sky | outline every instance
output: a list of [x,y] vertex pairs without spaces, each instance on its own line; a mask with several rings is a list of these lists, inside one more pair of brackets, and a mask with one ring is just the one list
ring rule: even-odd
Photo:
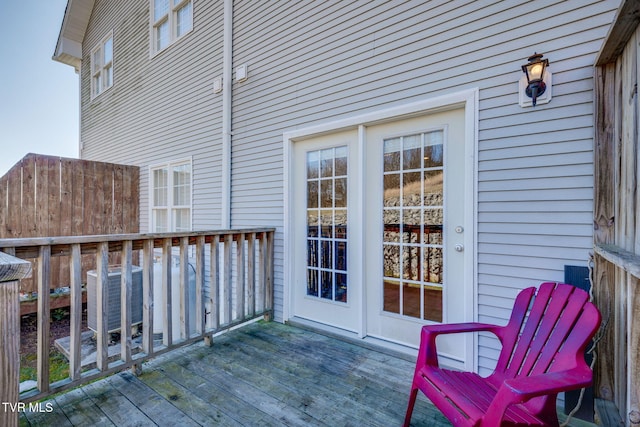
[[79,78],[73,67],[52,60],[66,6],[67,0],[0,0],[0,41],[0,127],[0,176],[4,175],[12,166],[28,153],[43,154],[77,158],[79,141]]

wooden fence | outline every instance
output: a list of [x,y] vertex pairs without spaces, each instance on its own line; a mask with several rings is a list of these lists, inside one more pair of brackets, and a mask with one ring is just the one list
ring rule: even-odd
[[[28,154],[0,179],[0,239],[8,239],[56,236],[71,236],[134,233],[139,232],[139,167],[33,154]],[[64,258],[55,258],[51,263],[51,288],[68,287],[70,282],[69,260]],[[31,259],[34,269],[32,279],[21,280],[20,292],[30,294],[35,293],[38,274],[37,263]],[[96,267],[92,258],[84,257],[82,264],[83,273]]]
[[[41,273],[37,281],[41,293],[49,288],[51,279],[48,273],[53,259],[62,256],[68,257],[71,273],[69,378],[54,383],[50,382],[50,306],[48,298],[38,298],[38,323],[37,388],[20,394],[21,402],[30,402],[131,367],[140,367],[143,361],[201,339],[210,340],[213,334],[262,316],[271,318],[273,309],[273,269],[274,229],[256,229],[175,233],[111,235],[0,240],[0,249],[22,259],[36,258]],[[95,286],[96,346],[94,363],[88,366],[81,364],[81,287],[82,279],[80,261],[82,256],[91,256],[97,265]],[[116,284],[120,297],[114,301],[109,296],[113,290],[109,274],[108,257],[116,252],[121,258],[120,280]],[[109,313],[115,304],[121,309],[118,321],[120,336],[113,355],[109,343]],[[133,299],[133,255],[139,251],[142,263],[141,299]],[[142,311],[140,348],[134,349],[132,333],[132,312],[137,309]],[[10,359],[7,364],[13,371],[3,373],[3,377],[17,379],[16,352],[8,353],[7,347],[3,347],[3,357]],[[0,298],[0,312],[16,312],[18,303],[16,291],[10,300]],[[154,321],[161,323],[162,341],[154,340]],[[14,339],[12,349],[18,345],[20,329],[10,331],[5,335]],[[179,258],[179,274],[174,278],[173,260]],[[154,305],[163,307],[160,320],[154,312]],[[16,318],[11,324],[14,329],[20,328]],[[178,334],[173,331],[176,320],[179,324]],[[174,306],[179,307],[177,317],[173,311]],[[190,279],[189,271],[193,266],[194,274]],[[17,384],[11,383],[11,389],[17,389]],[[161,261],[153,260],[160,255]]]
[[[636,1],[625,0],[620,6],[617,17],[596,63],[595,78],[596,121],[595,128],[594,257],[594,298],[603,315],[603,337],[597,347],[597,363],[595,371],[596,396],[609,401],[627,426],[640,424],[640,193],[637,188],[640,181],[639,119],[638,94],[640,50],[640,4]],[[614,425],[615,419],[601,420],[604,425]]]

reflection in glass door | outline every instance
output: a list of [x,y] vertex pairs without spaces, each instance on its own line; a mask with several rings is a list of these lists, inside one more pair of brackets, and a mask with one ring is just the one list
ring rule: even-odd
[[348,302],[347,257],[347,146],[337,147],[307,152],[306,159],[307,236],[306,295],[328,301],[343,303]]
[[383,140],[384,163],[383,168],[384,177],[383,191],[383,311],[436,322],[442,322],[443,316],[443,215],[444,200],[443,195],[444,182],[443,157],[443,130],[435,130]]

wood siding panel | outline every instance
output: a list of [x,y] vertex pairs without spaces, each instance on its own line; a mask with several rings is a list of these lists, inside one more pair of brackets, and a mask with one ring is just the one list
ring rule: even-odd
[[595,74],[596,125],[595,142],[594,241],[595,245],[594,292],[596,300],[605,320],[596,369],[596,391],[598,396],[612,401],[626,426],[640,423],[640,366],[638,354],[640,308],[638,304],[640,249],[638,210],[640,197],[636,187],[640,178],[639,119],[637,86],[640,79],[640,56],[638,45],[640,32],[637,2],[623,1],[620,7],[616,21],[600,54]]

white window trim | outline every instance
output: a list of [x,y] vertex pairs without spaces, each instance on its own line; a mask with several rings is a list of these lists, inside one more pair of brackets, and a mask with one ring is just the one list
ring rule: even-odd
[[[106,91],[115,85],[115,67],[114,48],[113,31],[112,31],[102,38],[98,45],[93,48],[90,53],[90,80],[91,100],[99,96]],[[112,49],[110,62],[105,64],[101,63],[99,72],[95,72],[94,61],[95,53],[99,51],[101,52],[100,58],[104,58],[104,47],[108,40],[111,40],[111,45]],[[104,81],[105,69],[111,68],[111,80],[108,86],[104,86]],[[96,93],[95,78],[98,74],[101,76],[100,83],[100,91]]]
[[[173,161],[150,165],[148,174],[149,180],[149,230],[152,233],[156,232],[156,227],[154,213],[155,210],[167,210],[167,223],[169,228],[168,232],[175,232],[173,210],[177,208],[189,208],[189,231],[193,231],[193,163],[191,158]],[[189,196],[190,204],[177,206],[173,204],[173,168],[189,164],[190,170],[190,187]],[[154,208],[154,186],[153,171],[164,168],[168,169],[167,186],[167,207],[158,208]]]
[[[155,4],[154,0],[149,0],[150,2],[149,30],[150,38],[150,58],[164,51],[193,31],[193,24],[194,0],[169,0],[169,11],[158,20],[154,20],[155,14]],[[176,20],[177,11],[187,4],[191,2],[190,29],[179,36],[177,36],[177,18]],[[156,26],[166,21],[168,21],[169,25],[169,40],[166,46],[160,49],[157,48]]]

